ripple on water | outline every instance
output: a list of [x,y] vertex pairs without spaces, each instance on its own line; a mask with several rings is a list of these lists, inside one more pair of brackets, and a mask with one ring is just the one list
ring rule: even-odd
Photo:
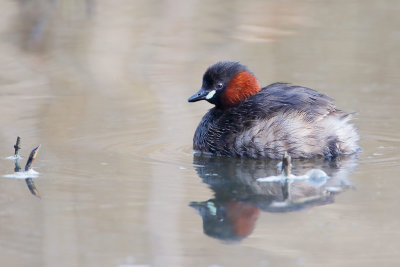
[[31,178],[37,178],[39,176],[39,172],[37,172],[32,169],[31,169],[27,171],[17,172],[12,173],[14,174],[8,174],[2,176],[5,178],[24,179]]
[[394,143],[400,143],[400,139],[399,135],[394,135],[396,134],[390,135],[381,135],[371,134],[367,136],[366,137],[366,138],[373,139],[377,141],[383,142]]
[[164,163],[176,165],[188,164],[189,166],[192,162],[192,153],[193,155],[191,140],[190,143],[180,143],[169,136],[153,136],[155,131],[159,135],[159,131],[152,126],[146,125],[140,125],[143,127],[127,130],[115,130],[94,135],[70,139],[69,142],[75,145],[82,146],[95,146],[95,150],[109,155],[115,153],[129,157],[131,160],[150,163],[154,162],[159,163]]
[[400,166],[400,156],[397,154],[379,154],[375,153],[372,155],[368,155],[364,158],[363,163],[368,164],[372,167],[374,166],[377,167],[393,167]]
[[145,153],[147,153],[149,159],[156,162],[161,163],[167,163],[165,164],[192,166],[193,155],[193,151],[191,145],[183,145],[175,143],[171,143],[163,142],[165,143],[160,143],[148,146],[143,148]]
[[363,163],[371,164],[371,166],[384,167],[389,167],[400,166],[400,156],[399,152],[400,144],[400,137],[395,133],[382,129],[379,134],[371,133],[367,135],[361,136],[363,142],[364,140],[364,150],[362,154],[363,159]]
[[20,160],[23,158],[18,155],[14,156],[16,155],[13,156],[11,156],[4,158],[7,160],[12,160],[13,161]]

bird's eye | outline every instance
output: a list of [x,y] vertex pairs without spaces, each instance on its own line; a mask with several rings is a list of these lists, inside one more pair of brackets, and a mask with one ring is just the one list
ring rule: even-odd
[[216,88],[219,89],[221,89],[223,87],[223,83],[219,82],[216,84]]

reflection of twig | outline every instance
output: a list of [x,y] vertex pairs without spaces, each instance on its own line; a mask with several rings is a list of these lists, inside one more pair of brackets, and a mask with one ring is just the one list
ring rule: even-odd
[[18,135],[16,142],[15,146],[14,144],[15,153],[15,157],[17,158],[19,150],[21,149],[20,145],[20,141],[21,139]]
[[40,195],[32,179],[33,178],[26,178],[25,180],[28,187],[31,193],[35,196],[39,198],[40,198]]
[[285,179],[283,182],[282,186],[282,190],[283,196],[285,200],[289,198],[290,196],[290,183],[288,179],[291,173],[291,158],[289,154],[285,151],[282,160],[282,171],[285,177]]
[[38,151],[40,147],[40,145],[38,146],[32,150],[29,157],[27,162],[25,166],[25,171],[29,171],[27,170],[31,169],[31,166],[36,158]]

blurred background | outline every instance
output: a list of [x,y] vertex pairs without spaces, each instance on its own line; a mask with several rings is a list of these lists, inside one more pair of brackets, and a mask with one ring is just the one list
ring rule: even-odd
[[[400,160],[399,114],[400,92],[400,2],[387,0],[344,1],[288,0],[252,1],[149,1],[3,0],[0,4],[3,14],[0,19],[0,147],[2,176],[13,172],[14,163],[4,159],[12,155],[16,137],[21,135],[23,163],[35,145],[43,144],[33,168],[41,174],[34,181],[41,197],[32,196],[23,179],[0,178],[0,261],[2,266],[316,266],[396,266],[400,264],[399,182]],[[219,60],[237,60],[247,65],[257,76],[262,85],[280,81],[311,87],[334,98],[338,107],[349,112],[356,112],[355,124],[360,132],[363,150],[356,163],[334,165],[333,177],[339,173],[340,187],[348,189],[333,198],[318,197],[318,203],[304,209],[275,210],[270,204],[281,197],[254,184],[254,179],[270,174],[266,169],[275,171],[276,163],[267,166],[263,163],[196,159],[192,152],[192,137],[199,120],[211,106],[205,101],[189,105],[186,99],[200,88],[202,75],[207,67]],[[235,179],[234,187],[230,181],[217,187],[210,176]],[[227,220],[229,225],[215,226],[221,220]],[[218,220],[207,220],[209,213]],[[221,217],[215,217],[221,209],[224,213]]]

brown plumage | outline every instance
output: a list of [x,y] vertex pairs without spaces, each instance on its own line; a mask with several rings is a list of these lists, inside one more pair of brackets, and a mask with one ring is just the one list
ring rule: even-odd
[[342,154],[355,154],[359,149],[357,144],[359,137],[353,125],[348,123],[352,116],[336,108],[332,98],[308,88],[282,83],[275,83],[261,89],[255,77],[246,67],[237,62],[226,61],[218,63],[208,68],[203,77],[203,86],[198,93],[189,98],[189,102],[201,100],[206,100],[215,105],[202,119],[194,135],[193,148],[198,151],[211,153],[216,155],[232,157],[269,158],[280,159],[286,150],[294,158],[308,158],[316,156],[323,156],[329,158]]

